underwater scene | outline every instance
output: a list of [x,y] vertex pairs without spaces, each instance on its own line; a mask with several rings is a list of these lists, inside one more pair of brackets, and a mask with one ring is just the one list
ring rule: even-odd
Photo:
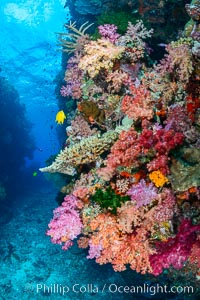
[[130,299],[140,300],[155,299],[195,300],[200,299],[200,0],[26,0],[0,0],[0,231],[0,299],[5,300],[107,299],[119,300]]

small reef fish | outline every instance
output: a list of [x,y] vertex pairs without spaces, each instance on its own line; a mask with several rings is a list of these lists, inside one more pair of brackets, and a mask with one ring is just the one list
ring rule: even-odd
[[57,122],[59,124],[63,124],[65,119],[66,119],[66,116],[63,110],[62,110],[57,113],[55,122]]

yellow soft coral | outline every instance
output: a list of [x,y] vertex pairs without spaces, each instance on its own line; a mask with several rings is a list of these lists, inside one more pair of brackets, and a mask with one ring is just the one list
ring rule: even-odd
[[166,183],[168,182],[168,178],[163,175],[160,170],[156,170],[158,171],[154,171],[149,174],[149,176],[150,180],[154,183],[156,187],[161,187]]
[[84,50],[86,54],[81,58],[78,67],[82,70],[87,71],[90,77],[90,78],[94,78],[102,69],[108,71],[112,70],[115,61],[120,58],[125,49],[124,47],[120,46],[113,45],[112,43],[107,40],[103,39],[100,39],[96,41],[91,41],[90,43],[85,45]]

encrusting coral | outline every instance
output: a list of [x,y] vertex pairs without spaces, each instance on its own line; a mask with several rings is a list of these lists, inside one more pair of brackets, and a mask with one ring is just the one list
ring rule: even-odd
[[[62,205],[56,210],[48,232],[54,243],[62,244],[64,249],[68,249],[73,239],[78,237],[78,247],[88,248],[88,259],[95,259],[98,264],[111,263],[115,271],[122,271],[129,267],[141,273],[150,273],[156,276],[173,266],[174,270],[183,268],[185,263],[191,265],[196,261],[194,255],[199,253],[198,249],[199,215],[194,215],[194,207],[198,206],[200,197],[199,152],[200,138],[199,127],[200,91],[196,68],[198,56],[194,50],[197,41],[191,36],[184,37],[165,46],[166,54],[160,62],[149,67],[147,40],[151,37],[152,30],[147,30],[141,20],[133,24],[129,23],[125,35],[119,34],[116,26],[106,24],[99,27],[99,40],[93,40],[88,37],[80,41],[81,45],[76,47],[74,55],[70,58],[65,77],[66,85],[60,92],[67,98],[71,97],[77,101],[77,110],[71,124],[67,129],[67,145],[58,155],[51,165],[40,170],[44,172],[58,172],[72,175],[77,174],[70,187],[70,194],[66,196]],[[193,268],[193,276],[197,276],[198,268]]]
[[183,150],[182,157],[179,158],[179,160],[173,160],[172,163],[170,170],[171,172],[170,180],[171,178],[171,183],[174,189],[178,191],[185,191],[189,189],[191,187],[196,187],[200,186],[200,167],[199,169],[200,161],[200,149],[196,148],[184,148]]

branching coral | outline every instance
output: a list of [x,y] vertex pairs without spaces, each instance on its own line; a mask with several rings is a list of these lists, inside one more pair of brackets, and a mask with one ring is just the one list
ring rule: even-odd
[[59,153],[52,165],[40,169],[40,171],[53,173],[58,172],[65,174],[73,175],[68,170],[69,167],[75,167],[81,164],[86,164],[94,161],[104,152],[109,149],[116,139],[118,135],[115,131],[107,132],[100,137],[97,136],[97,135],[86,138],[78,143],[66,148]]

